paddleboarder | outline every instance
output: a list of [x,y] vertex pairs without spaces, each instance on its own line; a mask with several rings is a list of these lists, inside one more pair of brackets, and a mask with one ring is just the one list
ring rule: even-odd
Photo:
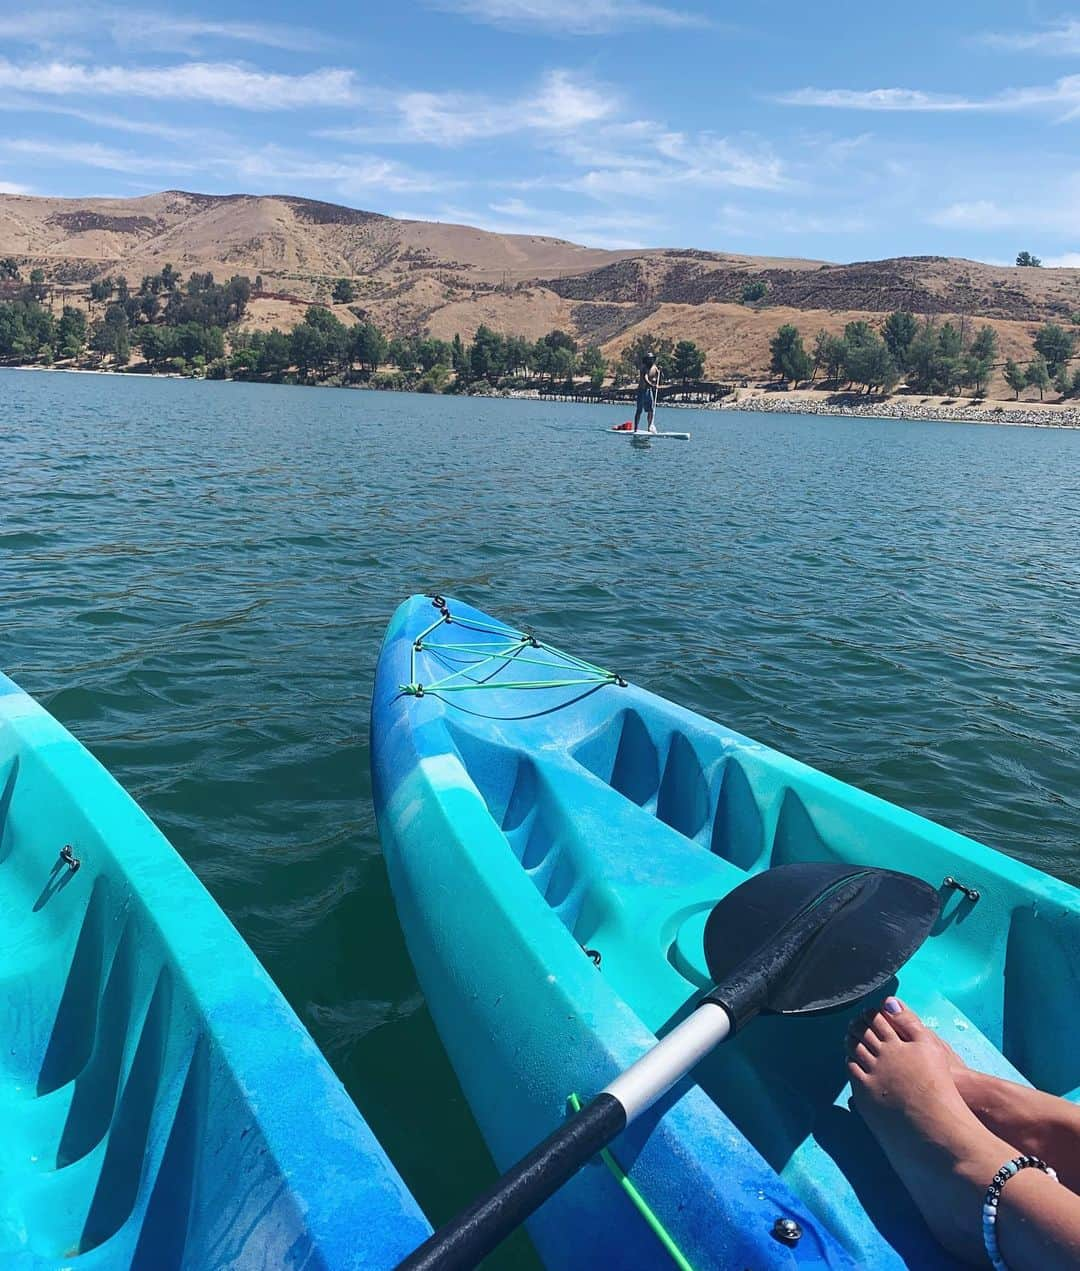
[[640,368],[633,431],[639,431],[639,424],[642,413],[646,413],[649,432],[656,432],[654,421],[655,407],[660,381],[660,371],[653,354],[649,353],[643,356]]

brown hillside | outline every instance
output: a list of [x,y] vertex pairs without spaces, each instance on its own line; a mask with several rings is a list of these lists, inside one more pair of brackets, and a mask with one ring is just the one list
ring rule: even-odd
[[[289,196],[209,195],[170,191],[133,199],[54,199],[0,194],[0,255],[15,256],[26,271],[39,266],[70,303],[97,277],[123,272],[132,283],[170,262],[181,272],[262,275],[264,292],[250,305],[249,326],[292,326],[311,301],[327,302],[334,280],[345,275],[356,282],[358,307],[395,334],[426,330],[447,339],[456,332],[468,337],[479,323],[534,337],[558,325],[613,352],[642,330],[697,340],[706,350],[710,376],[757,375],[767,363],[767,341],[781,321],[795,322],[808,341],[820,326],[835,331],[854,318],[876,319],[895,308],[995,325],[1005,354],[1028,358],[1034,326],[1046,320],[1069,321],[1080,309],[1080,269],[1010,269],[957,259],[918,257],[846,264],[673,249],[607,251],[543,236],[499,234],[459,225],[398,220],[375,213]],[[752,306],[740,304],[742,289],[751,277],[767,283],[767,297]],[[351,321],[349,309],[338,306],[338,316]]]

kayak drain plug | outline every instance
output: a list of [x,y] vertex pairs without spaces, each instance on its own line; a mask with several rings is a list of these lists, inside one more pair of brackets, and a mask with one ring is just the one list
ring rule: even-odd
[[798,1243],[802,1236],[802,1230],[798,1222],[793,1219],[781,1217],[776,1219],[771,1234],[778,1240],[786,1245],[792,1246]]

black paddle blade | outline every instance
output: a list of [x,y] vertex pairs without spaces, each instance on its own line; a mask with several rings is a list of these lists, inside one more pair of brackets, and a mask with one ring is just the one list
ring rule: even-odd
[[761,1010],[791,1015],[818,1012],[853,1003],[885,983],[924,942],[940,912],[938,891],[924,881],[900,872],[840,863],[812,862],[782,865],[749,878],[717,903],[707,921],[704,938],[705,958],[716,987],[708,996],[726,1008],[736,1028]]

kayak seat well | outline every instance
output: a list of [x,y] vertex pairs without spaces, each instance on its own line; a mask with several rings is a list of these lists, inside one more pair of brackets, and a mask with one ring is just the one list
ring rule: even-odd
[[[236,1116],[245,1103],[229,1068],[218,1060],[186,987],[175,971],[155,922],[112,858],[112,844],[87,813],[58,757],[80,752],[72,742],[11,752],[18,740],[0,722],[0,902],[5,918],[0,944],[4,1042],[0,1057],[0,1261],[40,1268],[130,1266],[167,1270],[208,1260],[213,1240],[230,1239],[242,1246],[240,1231],[260,1227],[257,1210],[277,1203],[262,1187],[264,1143],[253,1118]],[[283,1204],[277,1222],[304,1230],[290,1203]],[[70,844],[77,869],[59,855]],[[237,1230],[238,1207],[253,1206]],[[113,839],[124,848],[126,825]],[[227,1196],[223,1170],[233,1177]]]
[[785,787],[771,837],[767,840],[765,818],[737,746],[703,730],[696,737],[658,717],[652,731],[639,713],[628,707],[613,716],[573,751],[573,758],[587,771],[685,837],[694,840],[743,871],[754,872],[783,863],[829,859],[832,855],[797,794]]

